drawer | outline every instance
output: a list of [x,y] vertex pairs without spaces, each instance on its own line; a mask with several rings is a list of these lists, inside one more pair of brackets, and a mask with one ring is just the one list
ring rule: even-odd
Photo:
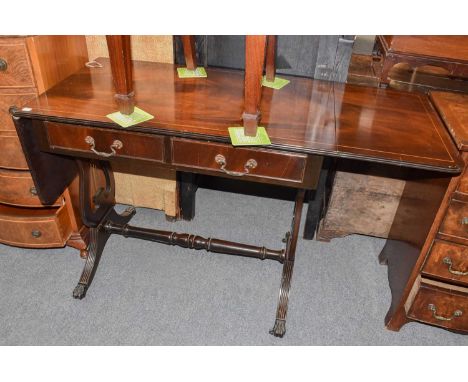
[[468,245],[468,203],[453,199],[452,199],[449,204],[447,211],[440,227],[439,228],[439,237],[443,239],[455,242],[460,244],[464,244]]
[[0,242],[6,244],[15,246],[39,248],[54,247],[63,247],[70,236],[71,232],[71,227],[68,213],[65,206],[57,208],[30,209],[0,205]]
[[[34,207],[43,207],[37,195],[31,175],[29,171],[19,171],[0,169],[0,203],[2,203],[19,206]],[[58,206],[62,204],[61,198],[53,205]]]
[[19,41],[18,43],[10,42],[12,43],[0,43],[0,87],[33,87],[35,86],[26,46],[23,42]]
[[450,285],[431,281],[425,282],[423,279],[411,306],[407,314],[408,317],[415,320],[449,329],[461,331],[468,331],[468,288],[450,286]]
[[19,170],[27,170],[28,166],[22,150],[22,148],[18,137],[15,131],[0,131],[0,168],[14,169]]
[[422,272],[425,276],[429,276],[438,279],[463,285],[468,287],[468,248],[467,246],[436,240],[432,246],[428,257],[423,267]]
[[21,94],[17,94],[9,90],[6,92],[0,92],[0,131],[8,130],[9,131],[16,131],[12,118],[8,111],[11,106],[16,106],[20,107],[33,97],[35,96],[35,93],[30,92]]
[[234,147],[230,145],[207,142],[199,142],[175,138],[172,142],[172,165],[181,166],[193,169],[198,169],[202,172],[212,173],[216,175],[222,175],[238,177],[244,177],[251,180],[264,181],[268,182],[268,179],[284,181],[286,183],[300,184],[304,182],[304,177],[307,160],[307,155],[279,152],[267,149],[251,149]]
[[[58,152],[72,152],[77,155],[94,158],[107,158],[111,157],[140,159],[155,162],[164,162],[164,137],[155,135],[148,135],[132,132],[126,132],[101,128],[89,128],[85,126],[64,124],[51,122],[44,122],[46,129],[50,148]],[[94,149],[97,153],[93,152]]]

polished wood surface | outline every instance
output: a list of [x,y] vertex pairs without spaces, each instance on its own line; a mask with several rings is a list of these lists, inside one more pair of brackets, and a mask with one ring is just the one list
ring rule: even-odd
[[[262,123],[267,129],[274,148],[290,151],[360,159],[457,173],[460,169],[458,153],[436,112],[425,95],[327,82],[295,77],[283,76],[292,82],[280,91],[262,87]],[[134,82],[138,106],[153,115],[154,119],[126,130],[131,130],[185,136],[229,142],[227,126],[242,126],[243,98],[243,72],[231,70],[207,68],[208,78],[201,81],[197,79],[178,79],[175,65],[140,62],[134,62]],[[100,59],[104,68],[85,68],[28,104],[33,110],[24,114],[38,117],[63,119],[72,122],[92,123],[117,129],[121,129],[105,116],[114,111],[112,79],[108,60]]]
[[15,131],[0,131],[0,168],[4,168],[18,170],[27,170],[28,168],[25,157],[22,150],[20,142]]
[[468,288],[456,287],[446,284],[423,279],[420,287],[408,313],[409,318],[433,325],[464,332],[468,332]]
[[445,238],[454,242],[464,244],[468,244],[468,221],[465,221],[464,217],[468,217],[468,203],[453,199],[449,203],[449,205],[445,217],[439,229],[439,236]]
[[267,38],[266,59],[265,60],[265,72],[266,80],[271,82],[274,81],[276,72],[276,56],[277,40],[277,36],[273,35],[269,35]]
[[446,282],[468,286],[468,247],[454,243],[441,240],[435,240],[428,256],[422,270],[422,274],[426,277],[434,278]]
[[459,150],[468,151],[468,94],[460,94],[445,92],[432,91],[430,94],[431,100],[446,124],[449,131]]
[[88,57],[86,42],[83,36],[63,36],[57,35],[55,36],[41,35],[28,37],[26,40],[31,61],[38,92],[42,93],[84,66],[87,61]]
[[13,105],[22,105],[32,98],[37,95],[37,93],[34,88],[29,89],[27,88],[19,92],[18,89],[0,89],[0,131],[10,131],[14,132],[15,128],[11,118],[11,116],[8,112],[9,107]]
[[[0,203],[1,203],[23,207],[43,207],[43,206],[38,197],[31,175],[28,171],[20,171],[0,169]],[[63,198],[60,198],[52,205],[59,206],[63,204]]]
[[468,61],[468,36],[443,35],[399,36],[388,36],[383,36],[389,51],[403,53],[453,59],[463,61]]
[[3,65],[0,71],[0,88],[9,87],[24,88],[35,86],[33,74],[29,60],[27,49],[22,39],[10,38],[2,38],[0,41],[0,59]]

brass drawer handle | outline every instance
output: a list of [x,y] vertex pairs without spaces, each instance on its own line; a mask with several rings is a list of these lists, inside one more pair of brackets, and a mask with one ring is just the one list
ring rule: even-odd
[[220,170],[231,176],[243,176],[250,173],[248,172],[252,169],[253,169],[257,167],[257,161],[253,159],[248,159],[244,166],[244,172],[238,172],[226,170],[225,168],[227,164],[226,159],[223,155],[219,154],[217,154],[215,158],[216,163],[220,165],[221,165]]
[[37,230],[33,230],[31,233],[31,234],[34,238],[38,238],[41,237],[42,234],[41,231]]
[[461,221],[461,224],[464,225],[468,225],[468,217],[463,217]]
[[0,71],[6,71],[8,66],[6,60],[5,60],[1,58],[0,59]]
[[29,191],[30,191],[30,194],[34,196],[37,196],[38,195],[37,190],[35,186],[32,186]]
[[428,309],[432,311],[432,316],[436,319],[442,321],[450,321],[457,317],[458,317],[462,316],[463,312],[460,310],[455,310],[451,317],[444,317],[436,314],[437,309],[435,305],[433,304],[429,304],[428,307]]
[[114,140],[110,147],[111,151],[111,153],[100,152],[95,149],[95,142],[94,138],[90,136],[86,136],[85,141],[89,146],[90,144],[90,150],[95,154],[99,156],[106,157],[116,156],[116,150],[120,149],[123,147],[123,143],[119,140]]
[[467,276],[468,274],[468,270],[467,272],[459,271],[461,270],[456,270],[452,268],[452,261],[450,257],[446,257],[443,259],[443,263],[449,266],[448,269],[449,272],[455,275],[462,276]]

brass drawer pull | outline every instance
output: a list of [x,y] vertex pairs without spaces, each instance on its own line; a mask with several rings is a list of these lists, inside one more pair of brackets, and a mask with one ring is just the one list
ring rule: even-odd
[[8,66],[6,61],[4,59],[0,58],[0,71],[6,71]]
[[110,145],[111,153],[100,152],[95,149],[95,142],[94,138],[90,136],[86,136],[85,141],[86,143],[90,145],[90,150],[95,154],[99,156],[106,157],[116,156],[116,150],[120,149],[123,147],[123,143],[119,140],[114,140],[111,146]]
[[446,257],[443,259],[443,263],[449,266],[448,269],[449,272],[455,275],[462,276],[467,276],[468,274],[468,270],[467,272],[459,271],[461,270],[456,270],[452,268],[452,261],[450,257]]
[[33,230],[31,233],[31,234],[34,238],[38,238],[41,237],[42,234],[41,231],[37,230]]
[[37,196],[38,195],[37,190],[35,186],[32,186],[29,191],[30,191],[30,194],[34,196]]
[[225,168],[227,164],[226,159],[223,155],[219,154],[217,154],[215,158],[216,163],[220,165],[221,165],[220,170],[231,176],[243,176],[250,173],[248,172],[252,169],[253,169],[257,167],[257,161],[253,159],[248,159],[244,166],[244,172],[238,172],[226,170]]
[[444,317],[436,314],[437,309],[435,305],[433,304],[429,304],[427,308],[433,312],[432,315],[435,319],[442,321],[450,321],[457,317],[458,317],[462,316],[463,312],[460,310],[456,310],[451,317]]
[[464,225],[468,225],[468,217],[463,217],[461,221],[461,224]]

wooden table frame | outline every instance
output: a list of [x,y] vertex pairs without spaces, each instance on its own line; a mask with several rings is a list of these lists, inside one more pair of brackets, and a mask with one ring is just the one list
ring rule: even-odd
[[[393,228],[395,241],[388,241],[379,259],[389,265],[389,279],[392,292],[392,305],[385,321],[389,328],[397,330],[407,321],[404,304],[411,288],[409,274],[417,262],[418,256],[451,175],[460,172],[460,159],[442,124],[424,96],[379,89],[370,89],[290,77],[290,89],[273,94],[271,89],[261,89],[260,80],[264,68],[258,64],[265,53],[267,37],[250,36],[247,51],[253,50],[256,57],[245,76],[245,98],[239,96],[239,72],[209,69],[210,82],[198,83],[196,97],[217,92],[212,104],[226,105],[221,96],[230,101],[220,114],[209,115],[205,123],[197,118],[171,121],[158,120],[124,129],[104,118],[111,96],[108,90],[92,87],[107,76],[99,77],[98,82],[91,79],[89,69],[85,69],[69,80],[76,88],[77,95],[71,95],[68,81],[33,101],[25,109],[12,108],[11,113],[41,201],[46,204],[55,199],[78,173],[80,181],[79,205],[74,207],[81,212],[84,224],[90,228],[89,253],[80,279],[72,295],[79,299],[85,297],[96,271],[104,247],[111,234],[145,239],[169,245],[279,261],[283,266],[276,318],[271,334],[280,337],[284,336],[288,301],[305,191],[316,190],[314,200],[310,201],[304,237],[312,237],[326,197],[329,157],[350,158],[417,169],[408,173],[407,201],[404,197]],[[136,210],[130,208],[120,215],[114,209],[115,188],[109,161],[128,160],[146,161],[187,174],[185,185],[191,195],[187,200],[187,208],[193,212],[194,185],[190,182],[191,174],[198,173],[288,186],[296,189],[297,193],[290,232],[284,237],[285,249],[272,249],[189,234],[135,227],[128,224]],[[135,100],[154,99],[158,88],[147,88],[145,77],[152,67],[166,82],[176,67],[164,64],[138,63],[142,75],[134,92],[130,57],[125,37],[111,36],[109,47],[117,46],[110,59],[119,110],[127,114],[133,110]],[[269,96],[262,103],[277,113],[265,109],[264,122],[274,144],[267,148],[232,148],[226,135],[226,129],[242,98],[244,112],[254,110],[245,105],[257,105],[258,117],[261,94]],[[183,90],[188,81],[164,88],[173,92],[174,105],[183,101],[181,108],[194,103]],[[306,109],[306,120],[282,113],[283,109],[305,104],[318,113]],[[91,189],[91,170],[101,173],[96,191]],[[409,112],[417,116],[410,132],[403,125]],[[422,217],[416,209],[418,197],[427,209]],[[268,166],[260,170],[256,168],[259,158],[267,158]],[[409,243],[403,261],[400,241]],[[409,211],[418,223],[408,228]],[[224,94],[218,83],[225,83],[229,88]],[[291,126],[283,127],[285,115]],[[152,86],[164,86],[161,82],[155,81]],[[395,137],[388,136],[388,131],[395,131]],[[175,114],[171,108],[167,118]]]

